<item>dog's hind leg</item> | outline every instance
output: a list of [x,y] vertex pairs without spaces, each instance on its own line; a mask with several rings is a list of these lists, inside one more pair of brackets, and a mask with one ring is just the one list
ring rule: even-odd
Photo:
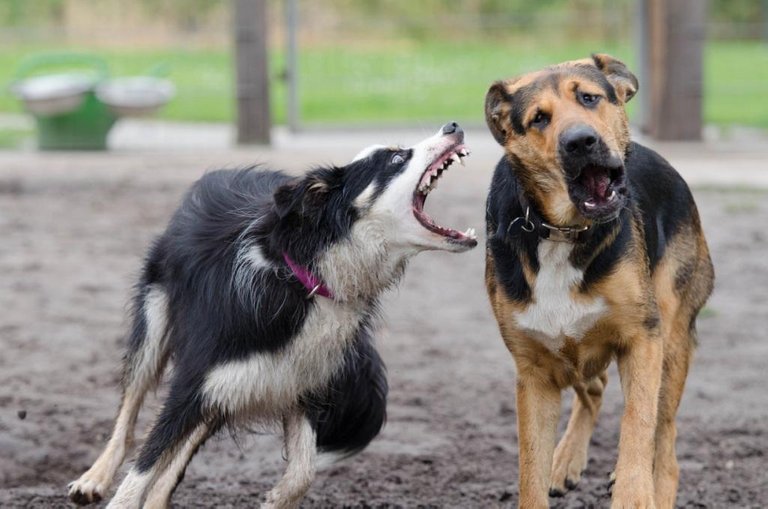
[[262,505],[262,509],[285,509],[297,507],[313,481],[315,476],[316,464],[316,433],[303,411],[297,409],[288,413],[284,418],[285,445],[288,464],[285,473],[277,485],[267,494],[266,502]]
[[167,296],[163,290],[147,285],[137,295],[135,305],[133,323],[128,349],[124,361],[123,392],[121,403],[112,434],[103,452],[90,468],[80,478],[69,485],[69,497],[74,503],[83,504],[97,502],[103,498],[124,458],[133,436],[136,420],[146,392],[156,384],[165,366],[168,356],[166,340],[167,332]]
[[150,501],[157,507],[165,507],[189,460],[204,440],[218,429],[218,420],[212,415],[204,416],[198,386],[192,380],[196,378],[188,374],[186,378],[178,377],[173,380],[168,396],[159,415],[139,453],[136,462],[118,488],[108,507],[121,509],[147,507]]
[[[675,262],[662,265],[657,271],[655,292],[659,303],[661,331],[664,338],[663,373],[659,397],[656,430],[655,434],[654,477],[655,504],[658,509],[669,509],[675,506],[680,471],[676,456],[676,417],[696,343],[695,318],[713,289],[714,274],[705,241],[699,230],[694,240],[680,236],[676,245],[671,248],[677,251],[676,255],[667,257]],[[698,242],[697,259],[691,260],[691,252],[696,250],[694,242]]]
[[686,316],[682,319],[678,318],[673,325],[664,345],[664,372],[659,400],[657,425],[655,438],[654,483],[656,505],[657,509],[674,509],[679,479],[679,466],[677,461],[675,444],[677,435],[675,419],[683,391],[693,350],[694,342],[690,328],[691,319]]
[[589,443],[598,415],[602,402],[602,398],[607,382],[607,373],[604,372],[587,383],[575,387],[576,393],[572,410],[566,430],[555,450],[551,477],[550,496],[562,496],[566,491],[576,487],[587,464]]
[[183,478],[187,466],[191,459],[207,438],[211,435],[214,430],[204,422],[195,429],[178,449],[173,458],[149,489],[144,503],[142,507],[148,509],[164,508],[169,506],[171,497],[174,491]]

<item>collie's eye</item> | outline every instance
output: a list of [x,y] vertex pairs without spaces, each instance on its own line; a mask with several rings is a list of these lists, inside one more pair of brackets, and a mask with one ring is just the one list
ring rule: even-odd
[[399,154],[395,154],[392,158],[391,163],[397,165],[403,164],[405,162],[405,158],[401,155]]
[[538,111],[531,121],[530,126],[538,129],[542,129],[548,125],[550,120],[550,116],[542,111]]
[[580,95],[580,99],[582,103],[586,106],[590,106],[594,105],[599,101],[600,97],[599,95],[595,95],[586,93],[581,93]]

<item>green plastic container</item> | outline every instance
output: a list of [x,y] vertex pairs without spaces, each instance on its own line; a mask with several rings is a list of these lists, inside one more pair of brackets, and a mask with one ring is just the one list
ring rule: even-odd
[[[90,55],[72,53],[34,55],[24,60],[20,66],[14,83],[11,87],[25,104],[27,111],[35,117],[38,134],[38,147],[42,150],[106,150],[107,135],[118,117],[108,107],[96,98],[95,89],[97,85],[107,79],[107,67],[103,59]],[[66,68],[70,72],[66,74],[41,75],[42,69]],[[71,73],[72,68],[85,69],[78,74]],[[56,78],[60,78],[62,86],[56,86]]]
[[85,93],[85,99],[77,110],[66,114],[46,116],[35,115],[38,132],[38,147],[42,150],[106,150],[107,135],[117,119],[102,102],[97,100],[93,90]]

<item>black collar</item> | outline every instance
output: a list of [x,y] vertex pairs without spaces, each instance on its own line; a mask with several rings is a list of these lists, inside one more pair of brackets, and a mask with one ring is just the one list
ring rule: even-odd
[[541,216],[526,198],[521,189],[519,196],[519,200],[523,211],[523,215],[511,220],[507,228],[507,234],[509,235],[513,226],[518,226],[524,233],[532,233],[536,232],[541,239],[558,242],[577,243],[585,240],[590,233],[590,226],[556,226],[545,222]]

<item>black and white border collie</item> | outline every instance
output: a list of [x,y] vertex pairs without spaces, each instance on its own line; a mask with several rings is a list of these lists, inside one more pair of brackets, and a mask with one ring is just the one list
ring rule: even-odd
[[444,170],[467,155],[461,128],[453,122],[412,148],[372,147],[363,151],[347,166],[314,169],[301,178],[261,169],[223,170],[209,173],[192,186],[164,233],[151,245],[138,283],[133,308],[133,323],[124,360],[122,401],[110,441],[92,467],[69,486],[69,498],[82,505],[102,499],[125,456],[145,393],[157,384],[170,358],[173,362],[169,394],[135,461],[108,507],[166,507],[189,462],[202,443],[220,429],[251,423],[282,423],[288,467],[279,483],[268,493],[263,507],[295,507],[313,482],[317,451],[346,455],[362,450],[378,433],[385,422],[387,387],[384,364],[374,348],[372,335],[380,293],[398,282],[409,258],[423,250],[466,251],[477,244],[473,228],[464,233],[437,225],[424,211],[424,200]]

